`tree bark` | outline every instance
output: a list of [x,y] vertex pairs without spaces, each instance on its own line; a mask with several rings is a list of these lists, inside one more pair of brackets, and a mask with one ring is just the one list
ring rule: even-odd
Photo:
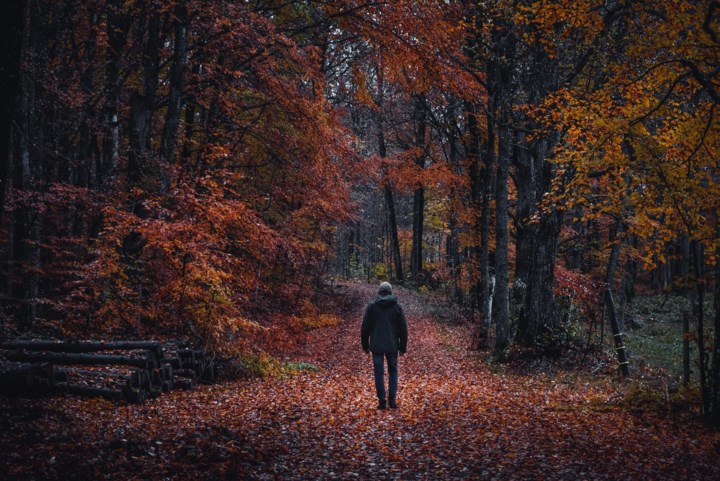
[[496,241],[495,260],[496,292],[494,296],[493,318],[496,328],[496,334],[494,350],[496,356],[502,358],[509,343],[509,269],[508,258],[509,230],[508,226],[509,218],[509,210],[508,187],[510,160],[510,145],[508,136],[501,133],[499,144],[500,150],[497,161],[496,220]]
[[480,218],[480,270],[479,299],[481,318],[481,326],[478,347],[483,348],[489,347],[489,333],[492,310],[490,256],[489,258],[490,204],[492,180],[492,170],[494,162],[496,134],[493,121],[488,119],[488,128],[484,156],[484,184],[482,190],[482,196]]
[[[175,32],[173,56],[170,79],[170,91],[168,99],[168,106],[162,135],[160,153],[164,162],[172,163],[174,159],[174,154],[180,122],[183,97],[183,86],[184,76],[187,60],[187,47],[188,13],[186,0],[179,0],[175,10],[175,23],[174,28]],[[162,192],[168,192],[170,185],[170,180],[168,175],[161,167],[160,180]]]
[[403,284],[404,278],[401,253],[400,252],[398,231],[395,206],[392,189],[388,181],[384,187],[384,196],[388,212],[388,228],[389,228],[392,256],[395,272],[395,281],[400,284]]
[[[528,141],[524,133],[518,133],[518,145],[528,146],[519,150],[514,157],[517,171],[515,178],[518,198],[515,222],[517,235],[516,242],[516,265],[515,284],[521,294],[521,307],[518,319],[517,342],[527,346],[533,346],[538,336],[551,331],[558,325],[554,292],[555,279],[554,270],[562,218],[560,212],[555,209],[542,215],[538,211],[543,196],[549,189],[553,174],[551,165],[547,160],[548,140]],[[539,219],[533,222],[532,217],[538,215]]]
[[97,168],[98,177],[101,184],[113,178],[117,169],[119,158],[120,132],[119,123],[121,82],[121,66],[124,48],[126,44],[132,18],[124,12],[124,0],[109,0],[107,7],[106,32],[108,41],[106,57],[105,80],[103,95],[105,104],[104,105],[102,122],[103,126],[102,157]]
[[[404,281],[404,275],[399,240],[395,204],[393,194],[392,187],[388,179],[383,188],[384,197],[387,210],[387,219],[390,238],[390,249],[395,271],[395,281],[402,285]],[[384,100],[384,78],[382,74],[382,70],[379,65],[377,68],[378,96],[378,105],[380,112],[376,117],[377,126],[378,150],[379,155],[383,159],[387,157],[387,148],[384,130],[384,118],[382,112]]]
[[[419,186],[414,190],[413,207],[413,230],[411,254],[411,273],[414,281],[417,281],[423,269],[423,254],[422,249],[424,225],[424,213],[425,205],[424,187]],[[425,154],[424,154],[427,123],[425,108],[425,100],[422,95],[417,95],[414,100],[415,104],[416,135],[415,142],[417,148],[422,149],[421,153],[416,159],[416,163],[421,170],[425,165]]]
[[[44,46],[40,44],[39,36],[42,30],[42,22],[39,16],[41,12],[33,9],[31,3],[26,3],[22,42],[22,65],[19,86],[19,95],[12,140],[11,187],[13,191],[31,193],[36,187],[36,180],[42,177],[42,159],[37,154],[37,146],[42,145],[42,124],[37,118],[39,114],[36,99],[37,76],[45,54]],[[36,318],[36,302],[39,294],[40,230],[40,212],[22,203],[12,211],[8,232],[8,265],[7,274],[8,290],[19,305],[18,318],[29,328],[29,322]]]
[[132,94],[130,102],[130,143],[131,147],[128,153],[128,176],[131,181],[138,181],[141,175],[143,159],[150,148],[153,120],[160,69],[159,62],[160,46],[160,19],[158,13],[152,12],[147,22],[147,41],[143,49],[143,87],[141,92],[136,90]]
[[13,120],[16,119],[16,111],[20,86],[21,58],[24,21],[26,6],[26,0],[9,0],[2,2],[0,8],[0,43],[3,47],[0,51],[0,225],[3,225],[6,198],[10,191],[9,183],[11,168],[11,144]]

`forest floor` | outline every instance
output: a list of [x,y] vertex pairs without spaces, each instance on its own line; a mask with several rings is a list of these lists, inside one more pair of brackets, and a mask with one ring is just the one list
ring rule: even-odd
[[27,480],[163,479],[232,480],[356,480],[538,479],[559,480],[592,479],[720,479],[720,434],[704,427],[694,416],[633,412],[622,401],[631,385],[612,376],[560,370],[527,373],[487,363],[487,353],[468,350],[470,331],[466,326],[440,323],[431,318],[422,297],[402,291],[399,296],[405,308],[409,324],[408,354],[400,358],[400,385],[397,410],[376,410],[370,358],[358,347],[362,304],[375,293],[369,286],[350,285],[348,293],[361,299],[339,325],[311,330],[291,358],[319,367],[290,376],[258,378],[201,386],[192,391],[173,391],[139,405],[116,405],[107,401],[65,397],[34,399],[0,397],[0,479]]

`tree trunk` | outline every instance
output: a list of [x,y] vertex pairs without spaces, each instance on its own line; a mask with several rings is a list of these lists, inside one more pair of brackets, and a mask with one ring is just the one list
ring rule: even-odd
[[467,134],[466,153],[470,161],[469,169],[471,202],[477,213],[475,228],[479,233],[480,244],[472,247],[472,256],[478,264],[479,270],[476,285],[472,288],[474,304],[479,308],[481,317],[476,343],[478,348],[482,349],[488,347],[488,337],[492,308],[490,304],[489,229],[489,209],[490,191],[492,184],[491,173],[495,144],[495,134],[492,120],[488,119],[487,138],[484,144],[480,149],[482,141],[479,129],[477,116],[478,108],[474,105],[466,103],[465,110],[467,121]]
[[388,212],[388,225],[390,236],[390,244],[395,271],[395,281],[400,284],[403,284],[404,278],[399,242],[398,231],[395,208],[392,189],[388,181],[384,187],[384,196]]
[[497,161],[496,222],[496,235],[495,268],[496,283],[493,312],[493,318],[496,328],[496,336],[494,350],[496,356],[502,358],[509,343],[509,272],[508,257],[509,231],[508,227],[509,213],[508,185],[510,161],[510,149],[509,138],[501,134],[499,141],[500,150]]
[[[83,70],[80,79],[80,83],[84,97],[82,117],[80,124],[79,141],[77,147],[77,156],[80,161],[76,171],[75,184],[80,187],[97,188],[97,174],[96,170],[99,154],[97,143],[97,136],[94,131],[93,125],[97,123],[96,101],[93,97],[96,87],[96,74],[95,63],[97,59],[97,40],[98,24],[101,20],[101,16],[97,13],[93,13],[90,18],[91,26],[90,33],[84,43],[85,49],[85,54]],[[78,236],[83,232],[82,228],[77,232]]]
[[[411,272],[414,282],[418,281],[423,268],[423,255],[422,248],[424,225],[424,211],[425,205],[424,187],[420,186],[414,190],[413,207],[413,230],[411,254]],[[425,108],[425,101],[422,95],[417,95],[415,99],[416,136],[415,145],[423,151],[417,158],[416,162],[419,168],[424,168],[425,164],[425,154],[424,154],[427,123]]]
[[[11,141],[13,147],[11,167],[12,191],[29,193],[35,189],[36,180],[42,176],[42,161],[37,154],[37,146],[42,145],[42,124],[37,120],[38,112],[36,100],[37,75],[44,56],[44,47],[40,45],[39,36],[42,29],[42,22],[37,11],[28,3],[25,10],[22,44],[23,63],[19,85],[19,100],[13,137]],[[36,302],[39,294],[40,230],[40,212],[22,203],[13,210],[8,230],[8,269],[7,278],[11,295],[21,306],[17,316],[28,325],[36,316]]]
[[[463,291],[461,288],[461,274],[460,237],[460,227],[455,209],[451,209],[449,213],[449,217],[447,229],[448,233],[445,239],[445,260],[449,271],[450,285],[450,289],[449,298],[459,305],[463,305],[464,300]],[[449,161],[459,176],[464,172],[464,168],[462,160],[463,154],[460,149],[459,141],[456,135],[449,133],[448,138]],[[458,195],[456,188],[451,188],[448,198],[455,199]],[[437,251],[441,251],[441,246]]]
[[418,282],[423,268],[423,258],[422,245],[424,221],[424,188],[420,187],[414,190],[413,205],[413,231],[411,257],[411,271],[414,282]]
[[[187,45],[188,13],[186,0],[179,0],[175,10],[175,35],[173,56],[170,79],[170,91],[168,99],[168,104],[161,142],[161,157],[165,163],[173,163],[174,154],[180,122],[183,96],[183,86],[184,74],[187,61]],[[162,192],[168,192],[170,185],[170,180],[168,174],[161,168],[160,180]]]
[[0,43],[3,47],[0,51],[0,226],[3,225],[6,197],[10,192],[9,179],[10,181],[11,143],[13,121],[16,117],[17,102],[20,88],[21,57],[24,20],[26,9],[25,0],[5,0],[0,7]]
[[555,210],[541,215],[536,221],[531,220],[533,216],[537,216],[540,203],[544,194],[549,190],[553,174],[551,165],[547,160],[548,140],[528,141],[524,133],[519,133],[518,138],[518,145],[527,147],[520,148],[514,157],[517,173],[515,180],[518,195],[517,210],[515,221],[517,235],[516,242],[516,269],[515,282],[521,307],[518,319],[517,342],[527,346],[533,346],[538,336],[551,331],[558,326],[554,292],[555,279],[554,274],[555,261],[562,217],[559,211]]
[[[390,248],[395,270],[395,281],[402,285],[404,281],[404,276],[399,241],[395,204],[393,196],[392,187],[388,179],[383,188],[385,202],[387,210],[387,219],[390,238]],[[378,153],[382,159],[387,158],[387,147],[385,138],[383,117],[382,113],[384,94],[384,86],[382,72],[378,66],[378,103],[381,110],[381,113],[376,116],[377,123],[378,147]]]
[[119,124],[121,77],[121,64],[132,18],[124,12],[124,0],[110,0],[107,6],[106,32],[108,41],[106,58],[105,77],[105,82],[103,94],[105,104],[104,105],[102,122],[103,126],[102,157],[97,168],[97,173],[101,184],[113,178],[117,169],[119,158],[120,133]]
[[140,181],[143,159],[150,148],[151,140],[153,117],[156,99],[156,93],[159,81],[160,18],[156,12],[152,12],[147,23],[147,41],[143,49],[143,84],[142,93],[136,90],[132,94],[130,102],[130,134],[131,148],[128,153],[128,176],[131,181]]

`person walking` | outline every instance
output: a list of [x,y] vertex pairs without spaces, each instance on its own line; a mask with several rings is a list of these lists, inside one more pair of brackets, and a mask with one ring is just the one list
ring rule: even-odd
[[[396,400],[398,381],[398,355],[402,355],[406,352],[407,342],[407,324],[402,307],[392,293],[392,285],[388,282],[384,282],[379,286],[378,295],[366,308],[361,329],[361,341],[363,350],[367,353],[372,353],[374,376],[377,397],[379,402],[378,409],[385,409],[388,404],[390,408],[397,408]],[[387,361],[388,377],[387,404],[384,380],[384,368],[385,360]]]

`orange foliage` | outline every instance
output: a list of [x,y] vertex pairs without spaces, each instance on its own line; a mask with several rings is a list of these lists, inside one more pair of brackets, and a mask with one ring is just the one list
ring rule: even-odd
[[[579,208],[581,221],[608,215],[621,220],[626,226],[625,234],[640,239],[642,260],[648,268],[666,262],[665,249],[668,243],[682,235],[702,241],[710,254],[720,245],[715,220],[720,198],[720,189],[714,177],[717,170],[717,152],[720,145],[720,128],[715,111],[718,100],[717,60],[720,49],[716,34],[717,23],[711,9],[686,0],[675,0],[667,2],[633,2],[629,5],[619,5],[612,18],[617,28],[625,28],[627,41],[619,40],[606,68],[607,76],[600,84],[589,67],[584,70],[575,83],[547,99],[534,115],[563,134],[563,141],[553,155],[561,170],[555,186],[554,201],[565,209]],[[549,27],[561,24],[562,28],[581,30],[583,43],[601,36],[597,10],[586,2],[535,2],[531,22],[540,29],[544,44],[560,41]],[[554,9],[563,8],[572,19],[553,14]]]

